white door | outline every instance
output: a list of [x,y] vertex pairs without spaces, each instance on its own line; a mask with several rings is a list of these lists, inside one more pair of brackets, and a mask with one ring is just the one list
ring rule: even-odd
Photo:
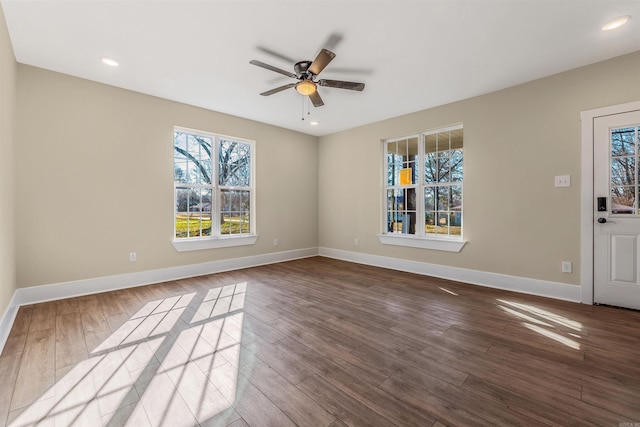
[[640,111],[594,118],[594,208],[595,212],[594,237],[594,303],[598,303],[640,309],[640,214],[639,210],[640,168],[640,148],[638,138],[640,123]]

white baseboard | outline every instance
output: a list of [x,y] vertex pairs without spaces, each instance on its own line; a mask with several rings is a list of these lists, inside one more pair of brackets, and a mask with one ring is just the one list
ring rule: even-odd
[[581,286],[527,278],[467,269],[387,257],[355,252],[320,247],[319,252],[320,256],[407,272],[453,280],[483,286],[574,302],[581,302]]
[[16,302],[16,297],[17,293],[15,291],[12,297],[0,320],[0,355],[2,355],[2,351],[6,342],[18,311],[19,306]]
[[19,307],[25,305],[104,292],[134,287],[203,275],[252,267],[310,257],[318,255],[352,262],[442,278],[478,285],[576,302],[581,302],[581,290],[580,286],[460,268],[327,248],[308,248],[303,249],[175,267],[66,282],[17,289],[12,298],[0,321],[0,355],[5,344]]

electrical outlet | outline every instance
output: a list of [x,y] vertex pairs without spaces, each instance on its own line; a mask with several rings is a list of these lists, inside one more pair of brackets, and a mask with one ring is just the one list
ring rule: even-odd
[[359,239],[357,238],[355,238],[354,243],[355,246],[359,246]]
[[568,261],[562,261],[562,272],[565,273],[572,273],[572,262]]
[[136,262],[137,260],[137,253],[135,252],[131,252],[130,255],[130,262]]
[[273,246],[276,247],[277,247],[279,243],[277,238],[276,237],[273,241]]

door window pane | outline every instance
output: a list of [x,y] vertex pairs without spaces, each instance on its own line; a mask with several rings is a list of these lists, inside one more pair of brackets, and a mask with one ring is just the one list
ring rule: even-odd
[[638,215],[636,201],[638,193],[639,176],[640,172],[638,168],[638,132],[639,128],[635,127],[625,127],[610,130],[611,151],[610,160],[611,158],[610,179],[611,197],[610,210],[611,214],[622,215]]

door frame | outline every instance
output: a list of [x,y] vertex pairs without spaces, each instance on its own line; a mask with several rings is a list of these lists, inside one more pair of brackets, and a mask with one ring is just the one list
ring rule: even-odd
[[594,240],[593,236],[594,230],[594,157],[593,153],[594,147],[594,122],[596,118],[623,113],[640,110],[640,100],[627,103],[587,110],[580,112],[581,126],[581,270],[581,303],[593,305],[594,279]]

